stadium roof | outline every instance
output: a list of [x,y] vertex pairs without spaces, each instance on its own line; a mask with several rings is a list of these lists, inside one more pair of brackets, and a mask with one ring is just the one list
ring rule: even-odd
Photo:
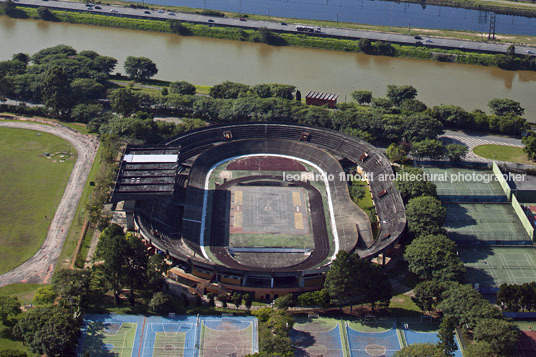
[[169,197],[173,195],[179,168],[178,160],[179,160],[180,147],[174,147],[132,146],[127,146],[121,159],[120,168],[112,194],[111,201],[116,202],[126,200],[139,200]]

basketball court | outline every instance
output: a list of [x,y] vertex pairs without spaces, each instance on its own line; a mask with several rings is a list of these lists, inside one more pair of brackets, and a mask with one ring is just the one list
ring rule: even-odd
[[143,339],[142,356],[150,356],[167,357],[178,356],[193,357],[196,347],[196,338],[198,322],[197,317],[193,316],[177,316],[164,317],[152,316],[147,319]]
[[504,204],[496,203],[494,204],[443,204],[447,211],[447,215],[444,227],[447,231],[448,236],[460,244],[521,244],[530,243],[530,238],[521,223],[513,208],[510,204]]
[[[354,324],[346,322],[346,332],[349,344],[350,354],[353,357],[361,357],[380,356],[391,357],[398,351],[401,349],[402,343],[398,335],[395,323],[389,320],[385,320],[379,327],[380,330],[375,332],[369,328],[370,323],[366,323],[367,326],[366,331],[360,331],[353,328],[360,328]],[[390,328],[386,329],[383,326],[390,323]]]
[[502,283],[513,284],[521,284],[536,281],[536,252],[533,248],[523,247],[468,247],[459,249],[459,255],[467,269],[466,277],[468,282],[473,283],[477,283],[482,287],[489,287],[498,288]]
[[290,333],[292,344],[295,348],[295,356],[343,356],[343,344],[341,336],[341,324],[338,320],[329,318],[320,318],[316,315],[311,317],[297,317],[293,328]]
[[222,357],[235,356],[243,356],[255,353],[256,349],[256,340],[257,324],[256,319],[249,317],[232,317],[222,316],[221,318],[211,317],[204,317],[201,321],[200,356]]
[[[439,341],[439,338],[437,334],[439,325],[436,323],[425,321],[427,322],[405,322],[400,324],[401,329],[402,329],[406,345],[421,344],[425,344],[427,343],[436,345]],[[459,347],[459,343],[456,339],[456,343],[458,347],[454,354],[457,357],[462,357],[462,353]]]

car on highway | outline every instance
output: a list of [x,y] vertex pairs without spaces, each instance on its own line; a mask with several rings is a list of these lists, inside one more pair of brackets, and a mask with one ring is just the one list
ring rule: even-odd
[[103,9],[101,7],[97,5],[98,6],[93,7],[98,10]]
[[210,23],[214,23],[215,21],[212,19],[208,19],[209,24]]
[[159,11],[157,12],[162,14],[166,12],[163,10],[157,10]]
[[413,39],[422,40],[422,37],[418,35],[417,35],[413,37],[415,38]]
[[529,54],[535,54],[535,52],[531,50],[527,50],[526,53]]
[[289,25],[285,22],[281,22],[280,24],[284,26],[285,26]]
[[173,12],[168,12],[168,15],[174,16],[176,14]]
[[110,12],[112,13],[116,13],[119,11],[116,9],[111,9]]
[[420,45],[418,46],[423,45],[423,42],[421,41],[416,41],[416,45]]
[[433,41],[430,39],[428,39],[424,42],[428,43],[432,43]]
[[247,19],[243,17],[239,18],[240,21],[247,21]]
[[146,11],[145,9],[144,14],[151,14],[151,12],[147,10]]

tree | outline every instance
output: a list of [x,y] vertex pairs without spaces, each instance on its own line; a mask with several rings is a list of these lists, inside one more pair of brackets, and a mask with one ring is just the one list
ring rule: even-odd
[[253,302],[254,297],[252,293],[247,293],[246,296],[245,301],[245,305],[248,311],[251,307]]
[[[386,307],[389,303],[392,297],[392,291],[388,276],[387,276],[382,267],[368,260],[362,259],[364,260],[359,260],[357,271],[354,273],[355,279],[351,287],[355,296],[360,297],[363,301],[371,304],[372,311],[374,311],[376,302],[378,301]],[[355,255],[354,255],[355,259],[360,259]]]
[[382,41],[376,41],[373,46],[374,48],[373,52],[378,55],[390,56],[394,56],[396,54],[396,50],[395,49],[390,43]]
[[37,11],[39,18],[43,19],[44,20],[55,20],[56,18],[52,12],[47,8],[45,7],[38,7]]
[[49,285],[38,288],[32,300],[32,304],[38,306],[42,306],[49,305],[53,304],[57,296],[52,287],[52,286]]
[[133,307],[135,304],[134,289],[143,288],[146,283],[148,259],[148,255],[146,247],[140,239],[129,233],[126,237],[127,241],[125,256],[126,261],[125,270],[125,274],[126,282],[130,288],[129,301]]
[[141,98],[135,93],[129,89],[125,88],[119,88],[112,91],[109,96],[111,107],[113,111],[124,116],[127,116],[139,110],[141,106]]
[[488,343],[494,353],[505,355],[513,354],[516,350],[516,346],[519,336],[519,328],[513,323],[500,319],[482,319],[478,321],[474,330],[474,337],[476,341],[482,341]]
[[412,198],[423,196],[427,196],[436,197],[437,194],[436,189],[436,185],[428,180],[425,174],[421,169],[413,167],[406,167],[398,170],[396,179],[395,180],[395,186],[400,193],[404,201],[407,202]]
[[526,146],[524,146],[523,150],[531,160],[536,160],[536,135],[531,132],[529,135],[525,136],[522,139],[522,143]]
[[452,105],[440,105],[432,108],[431,113],[432,117],[440,121],[445,125],[451,127],[463,128],[467,127],[470,120],[471,115],[461,107]]
[[388,146],[386,150],[386,152],[387,156],[391,162],[400,163],[404,162],[407,158],[407,153],[404,148],[399,145],[393,143]]
[[397,107],[405,100],[414,99],[417,95],[417,90],[413,86],[409,85],[403,85],[399,86],[395,85],[387,85],[387,96]]
[[465,272],[465,267],[456,253],[456,244],[444,235],[423,235],[418,237],[407,246],[403,257],[408,261],[409,266],[409,270],[419,276],[423,280],[449,281],[456,280],[460,280]]
[[415,296],[413,300],[418,307],[424,312],[430,312],[434,310],[434,306],[440,297],[443,290],[443,285],[435,281],[430,280],[426,281],[422,281],[415,286],[414,291]]
[[291,306],[293,305],[293,299],[291,294],[287,294],[282,296],[281,296],[274,300],[274,305],[277,309],[281,309],[286,310]]
[[32,352],[49,356],[65,356],[74,354],[76,349],[80,332],[80,325],[67,310],[57,306],[41,307],[28,311],[18,322],[15,326],[13,332],[15,336],[23,339],[25,344],[30,348]]
[[138,57],[128,56],[125,61],[124,65],[125,71],[131,79],[139,80],[141,79],[145,80],[150,78],[157,74],[158,70],[155,63],[152,62],[149,58],[143,57]]
[[359,49],[363,52],[367,54],[373,53],[374,49],[370,40],[366,38],[363,38],[359,40],[358,45]]
[[182,35],[191,35],[192,33],[192,31],[179,21],[175,20],[169,20],[170,29],[171,29],[173,33],[176,33]]
[[478,342],[471,344],[468,345],[464,350],[464,356],[467,357],[477,357],[490,356],[494,356],[496,352],[493,350],[489,343],[482,341],[478,341]]
[[104,110],[103,106],[100,104],[78,104],[72,109],[71,117],[74,121],[82,123],[87,123],[103,114]]
[[415,344],[409,345],[396,352],[393,356],[396,357],[444,357],[440,348],[433,344],[427,343],[425,344]]
[[61,298],[63,306],[85,306],[87,298],[89,294],[89,287],[90,275],[88,271],[84,270],[60,269],[62,270],[57,271],[52,278],[52,286],[55,294]]
[[70,85],[72,91],[73,99],[77,102],[82,103],[93,102],[97,100],[105,97],[106,89],[103,85],[92,79],[88,78],[79,78],[72,81]]
[[442,206],[440,201],[433,197],[427,196],[420,196],[409,200],[406,209],[406,216],[407,218],[409,231],[417,235],[435,234],[441,232],[441,228],[446,218],[446,209]]
[[435,160],[443,158],[445,155],[445,148],[442,142],[436,139],[426,139],[421,141],[413,143],[412,154],[420,158],[427,158]]
[[43,102],[49,109],[51,109],[54,115],[61,119],[65,119],[69,118],[73,102],[73,95],[71,91],[69,79],[64,69],[60,67],[53,67],[46,71],[44,77],[42,90]]
[[102,266],[105,280],[109,285],[113,291],[115,304],[119,304],[119,295],[122,285],[126,262],[125,258],[128,248],[124,233],[122,228],[116,224],[112,224],[102,231],[99,240],[96,251],[96,259],[103,261]]
[[295,98],[297,102],[301,102],[302,98],[301,92],[298,90],[296,90]]
[[450,161],[454,162],[458,162],[463,160],[467,154],[468,150],[467,146],[460,144],[447,144],[445,147],[446,155],[449,159]]
[[400,106],[399,106],[402,113],[407,114],[417,113],[424,112],[427,108],[427,106],[422,102],[416,99],[409,99],[401,101]]
[[147,265],[147,286],[149,289],[158,290],[162,289],[166,287],[165,276],[169,268],[169,266],[164,257],[160,254],[155,254],[149,257]]
[[173,306],[172,299],[170,295],[163,292],[156,292],[150,300],[148,305],[151,311],[161,315],[167,314],[173,310]]
[[525,110],[521,106],[519,102],[509,99],[503,99],[493,98],[488,104],[489,107],[494,114],[498,116],[503,116],[507,114],[514,114],[518,116],[522,116]]
[[403,123],[403,139],[410,141],[422,141],[428,139],[434,139],[443,132],[443,124],[439,121],[431,117],[425,113],[415,113],[408,116],[403,116],[400,118]]
[[171,93],[177,94],[188,95],[194,95],[196,92],[196,87],[192,84],[188,82],[184,81],[175,81],[177,82],[172,82],[169,87]]
[[238,308],[242,303],[242,295],[238,292],[235,291],[231,296],[231,302]]
[[446,357],[454,356],[454,353],[457,349],[457,345],[455,340],[454,331],[456,327],[456,323],[455,319],[451,316],[446,316],[442,319],[438,333],[439,341],[437,345],[443,352]]
[[4,324],[7,320],[8,316],[12,315],[16,315],[20,313],[20,304],[19,300],[15,297],[4,296],[0,296],[0,321]]
[[212,87],[211,86],[209,93],[211,98],[223,98],[227,99],[232,98],[237,98],[245,94],[249,91],[249,86],[244,84],[231,82],[229,81],[225,81]]
[[353,259],[345,250],[340,250],[337,254],[335,259],[332,263],[330,268],[326,276],[324,287],[333,301],[341,307],[348,299],[351,296],[352,290],[351,284],[353,272],[352,265],[353,267]]
[[0,13],[2,13],[6,15],[11,17],[15,15],[17,12],[17,8],[15,3],[11,0],[8,0],[1,4],[0,5]]
[[364,104],[368,104],[371,102],[372,98],[372,92],[367,90],[356,90],[351,93],[351,95],[355,101],[362,105]]

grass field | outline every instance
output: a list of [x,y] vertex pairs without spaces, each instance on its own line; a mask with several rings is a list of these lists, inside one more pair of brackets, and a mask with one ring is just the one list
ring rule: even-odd
[[487,145],[480,145],[474,148],[473,147],[473,152],[477,155],[481,157],[494,160],[512,162],[528,164],[534,164],[534,162],[529,160],[527,156],[520,147],[516,147],[500,145],[489,144]]
[[[56,208],[62,196],[71,171],[76,160],[76,152],[69,143],[53,135],[25,129],[0,128],[0,160],[2,167],[0,174],[0,195],[3,199],[0,203],[0,244],[2,248],[0,252],[0,273],[6,272],[21,264],[35,254],[44,241],[50,223],[55,213]],[[48,157],[43,153],[50,153]]]

